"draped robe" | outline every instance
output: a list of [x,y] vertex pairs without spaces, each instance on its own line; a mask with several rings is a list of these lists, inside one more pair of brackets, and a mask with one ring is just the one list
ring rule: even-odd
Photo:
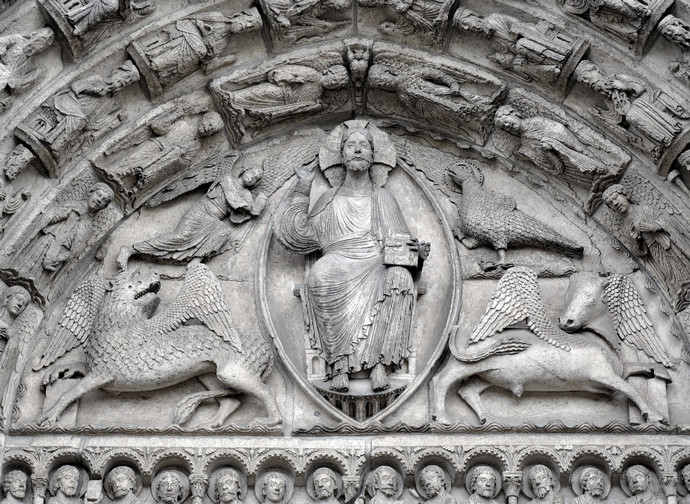
[[411,271],[404,267],[384,265],[384,240],[397,235],[410,236],[405,220],[393,195],[384,188],[374,187],[372,196],[347,196],[338,194],[338,188],[329,189],[317,202],[312,211],[308,214],[309,196],[294,191],[290,205],[278,222],[277,237],[288,250],[303,254],[320,251],[324,254],[312,266],[306,279],[304,292],[308,318],[312,323],[314,330],[313,347],[319,350],[327,362],[330,376],[370,369],[380,363],[387,365],[399,365],[409,356],[410,336],[415,295]]

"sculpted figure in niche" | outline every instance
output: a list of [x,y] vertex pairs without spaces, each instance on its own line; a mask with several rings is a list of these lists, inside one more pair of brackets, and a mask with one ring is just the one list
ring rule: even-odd
[[0,114],[6,110],[11,104],[13,97],[25,92],[37,83],[46,71],[42,68],[30,66],[30,61],[33,56],[48,49],[54,41],[54,32],[49,28],[43,28],[27,35],[13,34],[0,37]]
[[643,465],[633,465],[626,470],[623,475],[624,480],[622,483],[623,488],[630,497],[624,501],[624,504],[666,504],[666,499],[654,488],[651,471]]
[[379,466],[367,477],[366,487],[367,493],[370,498],[367,504],[402,504],[401,496],[403,492],[403,480],[401,475],[393,468],[389,466]]
[[528,488],[534,497],[528,504],[564,504],[563,498],[558,492],[557,486],[558,482],[553,473],[547,466],[540,464],[535,464],[529,471],[527,481]]
[[307,491],[313,501],[322,504],[339,504],[342,493],[342,478],[329,468],[325,467],[320,467],[310,477],[307,483]]
[[577,495],[573,500],[573,504],[599,504],[604,501],[610,491],[611,483],[609,477],[599,468],[592,466],[587,466],[578,470],[573,474],[572,482],[574,491]]
[[41,286],[50,285],[54,277],[67,263],[81,255],[94,240],[100,237],[105,230],[101,228],[105,215],[101,215],[112,201],[114,196],[113,192],[108,185],[98,182],[91,187],[83,200],[79,201],[72,200],[46,212],[37,227],[38,231],[29,241],[20,254],[16,256],[16,266],[21,275],[34,279]]
[[562,70],[574,49],[574,42],[564,43],[569,37],[550,29],[553,33],[549,34],[548,25],[542,23],[534,25],[522,22],[508,15],[497,13],[482,17],[467,9],[461,10],[455,15],[454,24],[459,29],[479,34],[489,39],[496,52],[488,57],[507,71],[514,72],[528,81],[535,79],[551,86],[558,81]]
[[456,500],[450,496],[450,479],[447,473],[440,467],[436,465],[428,465],[422,469],[416,479],[416,489],[425,504],[457,504]]
[[686,84],[690,84],[690,25],[683,20],[668,14],[665,18],[660,21],[657,28],[663,37],[680,47],[682,51],[682,59],[674,61],[669,65],[669,70],[679,78],[684,80]]
[[136,495],[141,491],[141,481],[133,469],[127,466],[119,466],[112,469],[105,478],[104,483],[104,489],[110,500],[117,504],[139,504],[139,500]]
[[372,389],[377,392],[390,388],[387,369],[400,367],[410,353],[410,337],[416,294],[413,275],[418,273],[429,252],[429,245],[412,238],[395,197],[372,178],[372,169],[377,149],[383,149],[385,145],[375,145],[370,128],[354,123],[341,131],[341,161],[345,168],[344,180],[324,193],[309,212],[310,194],[318,159],[296,168],[297,180],[288,207],[277,222],[276,237],[288,250],[302,254],[320,251],[324,254],[310,269],[304,290],[307,304],[315,324],[315,348],[320,350],[327,364],[331,390],[346,392],[349,388],[349,375],[359,371],[368,371]]
[[154,479],[151,486],[152,493],[156,501],[162,504],[180,504],[189,496],[189,484],[188,477],[180,471],[168,469],[160,472]]
[[271,23],[271,27],[277,39],[293,42],[314,37],[322,36],[345,24],[350,24],[348,20],[336,21],[328,18],[328,14],[345,11],[351,7],[351,0],[262,0],[261,4]]
[[51,497],[48,499],[47,504],[81,504],[80,471],[77,467],[70,465],[65,465],[60,467],[51,475],[49,483],[49,490]]
[[34,157],[32,153],[23,145],[19,145],[9,154],[3,174],[4,176],[0,177],[0,237],[4,231],[4,228],[7,222],[25,203],[29,199],[31,195],[30,191],[20,190],[15,192],[13,188],[12,183],[16,176],[23,171]]
[[169,262],[187,262],[195,258],[204,260],[239,246],[238,241],[241,225],[251,219],[262,214],[267,202],[267,197],[262,193],[254,197],[250,190],[260,182],[263,175],[262,166],[250,166],[237,177],[228,171],[221,180],[213,184],[204,197],[194,204],[185,212],[172,232],[158,235],[148,240],[121,248],[117,261],[118,267],[122,270],[126,270],[129,257],[140,256],[150,260]]
[[467,504],[498,504],[495,498],[501,490],[500,475],[496,469],[486,465],[480,465],[472,469],[468,476],[466,485],[470,494]]
[[28,490],[28,477],[26,473],[20,470],[13,470],[4,475],[2,481],[3,499],[0,504],[23,504]]
[[231,468],[223,468],[216,471],[212,474],[209,482],[208,491],[209,496],[214,504],[241,504],[246,492],[246,481],[243,475],[235,469]]
[[292,496],[294,484],[291,478],[281,471],[274,470],[266,473],[257,480],[255,493],[258,499],[261,504],[288,504]]
[[22,286],[16,285],[8,288],[3,297],[1,306],[0,317],[0,348],[4,349],[10,336],[10,330],[13,326],[17,317],[21,315],[28,306],[31,300],[29,292]]

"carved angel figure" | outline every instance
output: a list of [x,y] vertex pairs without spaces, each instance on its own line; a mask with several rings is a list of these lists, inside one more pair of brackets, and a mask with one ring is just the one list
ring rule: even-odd
[[396,34],[400,36],[407,36],[419,34],[428,42],[437,41],[445,32],[452,3],[447,0],[359,0],[359,5],[363,7],[378,7],[387,6],[397,15],[397,19],[393,21],[382,21],[377,28],[384,34]]
[[334,15],[345,11],[351,7],[351,0],[261,0],[261,4],[270,21],[270,26],[274,37],[281,41],[293,43],[305,39],[322,36],[346,24],[350,24],[351,20],[333,20]]
[[[207,267],[199,263],[193,263],[188,266],[184,285],[174,302],[158,315],[153,316],[161,299],[156,295],[161,285],[156,272],[126,271],[109,280],[96,276],[87,278],[75,289],[66,306],[57,328],[40,360],[33,368],[37,371],[47,368],[43,379],[46,384],[54,382],[62,376],[71,376],[76,372],[68,366],[53,363],[74,347],[82,346],[86,349],[85,376],[62,396],[51,408],[38,415],[37,424],[53,423],[70,404],[89,392],[98,389],[115,392],[156,390],[177,384],[197,376],[208,390],[193,394],[180,402],[174,413],[175,423],[186,423],[201,402],[213,398],[221,404],[209,425],[220,426],[241,404],[231,395],[242,393],[256,397],[265,407],[270,422],[281,422],[281,416],[272,390],[261,381],[271,372],[273,358],[268,344],[259,335],[239,335],[235,328],[220,283]],[[197,324],[185,325],[188,320],[197,320]]]
[[450,178],[463,191],[459,207],[461,222],[461,229],[454,232],[465,246],[471,249],[481,245],[490,245],[499,252],[499,263],[485,263],[481,265],[484,270],[513,266],[505,261],[506,250],[510,247],[543,247],[573,257],[583,257],[583,247],[574,243],[534,218],[517,209],[517,202],[509,196],[488,191],[481,187],[484,179],[481,171],[469,162],[458,162],[450,168],[448,174]]
[[82,200],[69,200],[54,208],[48,209],[39,220],[34,235],[29,238],[21,250],[15,257],[13,265],[22,277],[33,279],[38,288],[50,290],[61,270],[79,258],[92,246],[97,244],[112,224],[114,210],[110,208],[114,195],[109,186],[103,183],[94,183]]
[[97,158],[94,163],[98,171],[111,182],[129,199],[132,206],[137,207],[156,189],[170,179],[171,175],[189,168],[197,159],[202,147],[202,140],[215,134],[223,129],[223,121],[219,114],[213,111],[205,113],[197,122],[188,117],[162,116],[153,120],[141,138],[133,138],[132,142],[139,142],[122,156],[112,160],[105,156]]
[[[603,394],[622,393],[637,405],[649,421],[668,421],[642,393],[622,378],[623,364],[633,354],[635,361],[646,360],[650,369],[656,369],[655,364],[670,368],[672,364],[664,346],[646,314],[646,308],[630,278],[618,275],[603,279],[588,271],[571,275],[559,327],[549,319],[534,271],[524,267],[516,267],[508,270],[499,281],[485,312],[470,334],[465,334],[463,325],[455,328],[456,342],[449,344],[454,357],[432,380],[434,417],[443,412],[445,392],[453,384],[466,379],[458,392],[484,423],[488,415],[479,394],[494,385],[510,391],[518,398],[526,391],[586,391]],[[529,329],[512,327],[524,322]]]
[[541,22],[535,25],[522,22],[515,18],[504,14],[496,13],[482,17],[467,9],[461,9],[456,13],[453,23],[459,29],[479,34],[490,40],[496,52],[488,57],[506,70],[512,72],[529,81],[535,79],[549,85],[555,84],[559,79],[566,63],[574,51],[576,43],[550,25]]
[[172,232],[160,234],[148,240],[122,247],[117,260],[120,270],[126,270],[129,257],[140,256],[157,261],[186,262],[196,259],[204,260],[222,253],[231,248],[238,250],[244,233],[242,225],[251,219],[261,215],[266,205],[267,199],[266,194],[260,193],[254,198],[250,190],[259,183],[263,174],[263,169],[258,166],[251,166],[237,177],[228,170],[219,181],[215,182],[204,196],[185,212]]
[[612,125],[617,125],[624,131],[628,131],[631,136],[628,140],[634,144],[636,135],[642,135],[649,144],[655,162],[659,161],[662,155],[688,124],[690,117],[690,110],[684,100],[677,99],[667,93],[652,88],[640,80],[626,75],[605,76],[595,64],[585,59],[577,67],[574,74],[577,80],[603,96],[606,102],[606,109],[595,107],[589,110],[593,115]]
[[614,214],[609,222],[614,233],[628,250],[643,261],[652,275],[669,290],[678,312],[690,303],[690,269],[687,264],[690,257],[690,239],[681,220],[681,212],[653,186],[639,188],[640,194],[633,197],[622,184],[613,184],[604,193],[604,201]]
[[0,403],[0,418],[10,418],[14,402],[13,394],[16,388],[12,385],[21,375],[31,347],[31,342],[42,318],[42,311],[31,302],[31,296],[23,286],[15,285],[7,288],[1,299],[0,306],[0,345],[3,351],[0,356],[0,390],[4,391]]
[[3,476],[2,481],[3,498],[0,504],[23,504],[28,490],[28,476],[23,470],[13,470],[8,472]]
[[44,69],[39,67],[30,67],[30,61],[33,56],[48,49],[54,42],[54,32],[49,28],[43,28],[27,35],[13,34],[0,37],[0,113],[4,112],[11,104],[12,96],[23,93],[33,86],[44,75]]
[[630,156],[622,152],[617,156],[610,152],[606,152],[602,147],[607,140],[588,137],[581,129],[577,135],[565,124],[541,115],[522,118],[511,105],[504,105],[497,110],[494,120],[495,125],[520,139],[520,144],[513,152],[520,159],[527,161],[550,174],[564,177],[569,182],[581,185],[587,182],[590,186],[590,195],[587,208],[591,213],[600,201],[600,194],[606,185],[619,178],[630,161]]
[[577,15],[587,14],[594,25],[630,43],[638,42],[641,30],[649,18],[652,12],[650,5],[655,3],[641,0],[558,0],[565,11]]

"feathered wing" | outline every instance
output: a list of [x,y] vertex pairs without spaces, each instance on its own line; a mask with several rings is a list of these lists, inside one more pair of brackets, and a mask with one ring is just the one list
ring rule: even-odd
[[526,321],[529,328],[536,336],[552,345],[565,350],[569,350],[567,343],[569,339],[567,335],[555,326],[547,316],[535,272],[527,267],[516,267],[508,270],[500,280],[493,294],[488,307],[477,325],[472,332],[469,343],[476,343],[522,321]]
[[203,323],[215,334],[230,344],[236,352],[242,353],[242,342],[237,331],[234,327],[229,308],[225,299],[223,290],[218,280],[208,267],[200,263],[191,263],[188,267],[183,287],[174,302],[161,314],[147,321],[144,331],[153,336],[165,334],[175,330],[191,319],[195,319]]
[[14,401],[13,395],[17,388],[13,386],[16,377],[20,376],[28,354],[31,347],[30,343],[41,321],[43,315],[40,309],[31,304],[17,317],[8,332],[8,342],[3,355],[2,363],[0,367],[0,385],[4,390],[0,404],[0,417],[9,418]]
[[320,146],[325,137],[325,135],[313,135],[320,138],[304,138],[305,141],[298,146],[285,149],[276,154],[266,157],[263,163],[263,175],[260,183],[256,189],[251,192],[261,192],[269,197],[279,189],[294,173],[294,169],[312,160],[319,152]]
[[627,276],[613,275],[606,289],[607,305],[616,326],[618,336],[622,342],[629,345],[642,352],[654,361],[667,367],[672,367],[672,363],[664,347],[658,337],[652,323],[648,317],[646,308],[633,282]]
[[107,280],[99,276],[91,276],[80,283],[75,289],[68,301],[55,331],[38,363],[33,367],[34,372],[47,367],[69,351],[79,346],[85,346],[106,294]]

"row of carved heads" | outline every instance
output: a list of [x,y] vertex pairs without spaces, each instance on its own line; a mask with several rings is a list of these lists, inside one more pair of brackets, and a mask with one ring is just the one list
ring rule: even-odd
[[[142,492],[144,486],[142,476],[132,465],[119,465],[111,468],[102,480],[90,479],[86,470],[76,465],[61,465],[53,470],[46,480],[27,473],[24,468],[8,467],[2,477],[3,504],[29,503],[31,496],[36,504],[73,504],[108,501],[120,504],[137,504],[153,500],[160,504],[181,504],[186,501],[195,504],[209,501],[215,504],[234,504],[244,502],[252,479],[254,498],[262,504],[287,504],[293,497],[296,481],[293,471],[284,467],[267,467],[251,478],[240,467],[229,465],[218,467],[209,474],[190,474],[176,466],[164,466],[150,480],[150,495]],[[690,487],[690,464],[681,467],[678,473],[658,475],[649,463],[641,462],[629,464],[615,479],[605,463],[593,460],[577,465],[570,475],[570,485],[574,495],[572,504],[593,504],[606,500],[616,479],[631,504],[677,504],[679,494],[686,496]],[[560,475],[554,465],[545,460],[533,462],[524,466],[521,472],[500,472],[499,465],[488,461],[471,466],[464,474],[464,486],[469,495],[468,504],[497,504],[496,498],[515,504],[522,494],[532,504],[563,504]],[[357,488],[359,482],[347,477],[351,488],[344,488],[344,478],[337,468],[323,466],[314,468],[306,477],[305,489],[310,501],[326,504],[333,504],[344,499],[350,500],[360,493],[359,501],[375,504],[398,503],[406,487],[403,473],[391,465],[378,465],[367,474],[362,490]],[[441,462],[425,462],[415,469],[414,482],[409,485],[409,493],[423,502],[458,503],[450,494],[454,486],[451,469]],[[685,496],[680,503],[685,504],[690,498]]]

